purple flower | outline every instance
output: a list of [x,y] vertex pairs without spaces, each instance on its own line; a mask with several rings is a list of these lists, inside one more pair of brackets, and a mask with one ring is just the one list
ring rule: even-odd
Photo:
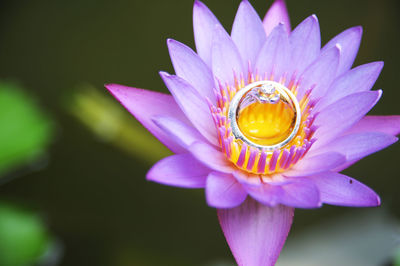
[[[197,53],[183,44],[171,39],[167,42],[176,75],[159,72],[172,96],[145,90],[113,84],[106,85],[107,89],[155,136],[176,154],[161,160],[147,173],[147,179],[164,184],[188,188],[204,188],[208,205],[217,208],[219,220],[227,241],[238,264],[247,266],[273,265],[276,261],[291,226],[294,208],[315,208],[327,204],[357,207],[376,206],[380,204],[379,196],[370,188],[350,177],[338,173],[362,158],[386,147],[397,141],[396,135],[400,132],[400,116],[365,116],[378,101],[383,91],[370,91],[383,66],[383,62],[375,62],[351,68],[359,47],[362,33],[361,27],[350,28],[339,34],[321,48],[319,24],[316,15],[309,16],[292,31],[284,0],[276,0],[262,21],[248,1],[244,0],[240,4],[230,36],[217,19],[203,3],[195,1],[193,13],[194,33]],[[281,83],[295,94],[301,108],[301,125],[296,137],[286,146],[269,153],[236,141],[226,112],[235,93],[248,84],[262,80],[271,80]],[[267,119],[259,106],[243,113],[243,122],[251,129],[260,130],[259,120],[269,125],[260,129],[283,131],[289,113],[278,105],[268,112],[274,115]]]

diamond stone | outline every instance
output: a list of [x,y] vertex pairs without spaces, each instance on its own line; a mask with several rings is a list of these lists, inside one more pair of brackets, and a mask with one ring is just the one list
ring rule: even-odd
[[260,89],[261,93],[265,94],[270,95],[274,93],[275,93],[275,87],[273,85],[269,84],[265,84],[263,85],[262,85]]

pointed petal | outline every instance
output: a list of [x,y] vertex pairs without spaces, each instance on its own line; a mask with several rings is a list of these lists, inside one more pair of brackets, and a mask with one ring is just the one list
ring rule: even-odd
[[227,241],[238,265],[241,266],[254,266],[259,265],[270,266],[274,265],[284,244],[290,229],[292,223],[294,210],[293,208],[280,205],[275,207],[269,207],[261,204],[249,198],[243,204],[238,207],[231,209],[218,209],[218,215],[219,221]]
[[265,74],[269,78],[273,74],[275,80],[278,81],[282,76],[287,69],[288,64],[290,56],[290,52],[288,36],[283,24],[281,24],[276,27],[268,37],[263,47],[262,47],[255,66],[256,70],[263,78]]
[[195,40],[196,48],[198,54],[208,66],[211,66],[212,34],[211,34],[214,30],[216,25],[220,25],[220,23],[213,13],[209,10],[207,6],[202,3],[201,1],[195,0],[194,4],[193,13],[193,20],[194,36]]
[[340,46],[334,46],[334,47],[320,54],[320,56],[310,65],[309,65],[301,76],[301,80],[299,88],[298,96],[299,100],[307,90],[313,88],[311,96],[314,99],[324,96],[329,86],[332,82],[336,76],[337,69],[339,65],[339,61],[341,50]]
[[344,97],[353,93],[365,91],[369,91],[373,86],[379,75],[383,67],[383,62],[372,62],[374,63],[365,64],[357,67],[345,73],[341,76],[336,79],[332,84],[326,94],[318,103],[317,107],[322,108]]
[[202,142],[194,142],[189,148],[189,150],[193,155],[196,158],[205,165],[214,170],[225,173],[231,173],[235,170],[232,165],[225,156],[225,155],[210,145]]
[[168,38],[167,42],[171,59],[177,76],[181,77],[193,86],[199,94],[210,99],[214,104],[215,100],[215,95],[213,91],[214,81],[211,70],[197,54],[191,49],[185,45],[177,41]]
[[325,145],[315,152],[337,152],[342,154],[346,156],[346,160],[347,162],[361,159],[362,158],[387,147],[394,143],[398,140],[396,137],[382,133],[376,132],[366,132],[362,133],[356,133],[342,136],[336,139],[330,143]]
[[371,189],[365,185],[350,177],[337,173],[329,172],[318,174],[318,175],[307,177],[314,182],[317,186],[319,188],[322,202],[333,205],[356,207],[372,207],[380,205],[380,199],[378,195]]
[[154,124],[151,118],[156,115],[163,114],[179,119],[185,123],[190,124],[184,114],[180,109],[171,95],[164,94],[157,92],[129,87],[116,84],[107,84],[105,86],[110,92],[136,119],[141,122],[146,129],[147,129],[157,138],[172,151],[176,153],[181,153],[185,151],[162,131],[158,126]]
[[337,152],[324,152],[326,153],[315,155],[307,155],[300,161],[290,170],[284,173],[285,176],[306,176],[321,172],[325,172],[326,171],[331,170],[347,162],[345,156]]
[[260,50],[266,39],[266,35],[263,26],[262,22],[257,13],[248,1],[243,0],[240,5],[233,24],[231,36],[239,51],[246,65],[249,61],[253,66],[257,56]]
[[347,130],[346,134],[362,132],[379,132],[395,136],[400,134],[400,115],[395,115],[391,116],[365,116],[348,131]]
[[180,187],[187,188],[201,188],[205,187],[206,178],[210,171],[209,169],[199,162],[190,154],[180,154],[176,155],[173,155],[165,158],[156,163],[149,171],[146,176],[147,180],[156,182],[167,185]]
[[208,205],[218,208],[232,208],[237,206],[241,204],[247,198],[247,193],[242,186],[232,175],[215,172],[213,172],[208,175],[205,188],[206,192],[206,197]]
[[296,27],[290,35],[289,40],[291,53],[290,66],[291,70],[288,77],[290,78],[292,73],[296,71],[298,75],[303,72],[306,68],[309,65],[317,58],[320,53],[321,44],[320,29],[318,20],[316,16],[312,15],[306,19]]
[[351,127],[363,117],[378,101],[383,91],[368,91],[366,92],[361,92],[352,94],[343,98],[321,110],[314,122],[315,125],[319,127],[315,133],[317,140],[313,145],[310,150],[316,150],[332,140]]
[[292,179],[287,178],[287,182],[280,185],[273,184],[269,184],[265,183],[258,186],[250,185],[243,185],[251,197],[263,204],[273,207],[280,204],[297,208],[316,208],[321,206],[319,192],[316,186],[311,182],[304,178],[296,177]]
[[158,126],[172,139],[186,149],[192,144],[197,141],[206,141],[202,135],[194,128],[181,122],[181,121],[171,117],[160,115],[153,118],[154,123]]
[[212,60],[212,70],[215,77],[224,84],[227,82],[230,86],[234,85],[235,74],[238,78],[240,74],[245,74],[245,68],[240,54],[236,46],[229,35],[223,28],[222,26],[217,25],[213,32]]
[[263,20],[263,24],[266,34],[269,35],[272,31],[279,23],[283,23],[285,26],[287,32],[290,33],[291,29],[289,16],[286,5],[284,0],[275,0],[266,14]]
[[342,50],[340,60],[340,64],[337,73],[339,75],[345,72],[351,68],[358,52],[361,40],[362,34],[362,27],[358,26],[359,27],[354,27],[346,30],[341,33],[332,39],[323,47],[322,52],[329,50],[337,44],[341,46]]
[[218,144],[217,138],[216,131],[208,105],[203,97],[188,83],[180,77],[163,72],[159,72],[161,77],[178,104],[187,117],[192,123],[207,140],[216,145]]

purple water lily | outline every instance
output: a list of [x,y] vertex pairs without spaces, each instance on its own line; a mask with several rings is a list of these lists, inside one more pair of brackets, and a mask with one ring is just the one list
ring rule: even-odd
[[[247,266],[274,265],[284,244],[292,223],[294,208],[315,208],[325,204],[359,207],[376,206],[380,204],[379,196],[367,186],[339,172],[366,156],[390,145],[397,141],[396,135],[400,132],[400,116],[365,116],[378,101],[383,92],[371,90],[383,66],[383,62],[375,62],[351,68],[359,48],[362,32],[361,27],[350,28],[339,34],[321,48],[319,24],[316,15],[309,16],[292,31],[284,0],[276,0],[262,21],[248,1],[244,0],[240,4],[230,36],[212,13],[201,1],[195,1],[193,12],[194,33],[197,53],[185,45],[174,40],[168,40],[168,47],[176,75],[159,72],[172,95],[113,84],[106,85],[107,89],[155,136],[176,154],[157,162],[147,174],[149,180],[169,185],[187,188],[204,188],[208,205],[217,208],[219,220],[227,241],[238,264]],[[266,80],[278,82],[288,88],[297,98],[301,111],[301,125],[294,139],[285,146],[268,153],[237,141],[232,134],[231,123],[227,116],[227,110],[234,95],[248,84]],[[252,129],[282,132],[290,114],[278,105],[274,107],[257,106],[243,114],[244,126],[252,116],[254,121],[247,125]],[[266,118],[261,108],[276,108],[269,111],[272,117]]]

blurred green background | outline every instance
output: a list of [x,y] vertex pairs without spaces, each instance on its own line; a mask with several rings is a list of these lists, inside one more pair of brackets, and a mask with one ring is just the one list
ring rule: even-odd
[[[10,91],[19,91],[40,110],[25,110],[24,124],[41,125],[33,151],[0,173],[0,244],[2,241],[1,230],[21,224],[18,228],[26,228],[25,244],[31,240],[30,257],[38,258],[40,265],[234,265],[218,223],[215,210],[206,205],[202,190],[185,190],[148,182],[144,178],[150,166],[168,153],[107,93],[102,84],[115,83],[166,92],[166,89],[158,75],[159,70],[173,72],[166,45],[166,38],[174,38],[193,47],[192,18],[192,0],[104,1],[86,0],[85,1],[38,0],[37,1],[0,1],[0,79]],[[327,206],[317,210],[296,210],[294,225],[279,262],[280,265],[320,265],[317,257],[324,255],[325,265],[393,265],[397,247],[400,242],[398,220],[400,218],[399,144],[368,157],[344,172],[371,186],[380,194],[383,203],[380,209],[358,209]],[[382,88],[384,93],[372,114],[399,114],[400,2],[396,0],[374,1],[375,0],[337,1],[287,0],[293,26],[314,12],[320,20],[323,43],[350,26],[361,25],[364,27],[364,36],[355,65],[381,60],[385,61],[385,67],[374,89]],[[204,1],[229,30],[240,1]],[[251,2],[262,17],[272,1],[254,0]],[[36,259],[14,261],[14,265],[31,265]],[[0,127],[3,132],[14,126],[5,119]],[[27,137],[10,134],[18,143]],[[327,245],[326,250],[314,250],[312,242],[315,246]],[[30,128],[16,130],[33,136]],[[1,259],[2,247],[0,245],[0,265],[7,263]],[[23,258],[25,252],[12,249]],[[27,123],[28,117],[39,117]],[[5,146],[0,146],[0,159]],[[376,261],[367,260],[373,256]]]

